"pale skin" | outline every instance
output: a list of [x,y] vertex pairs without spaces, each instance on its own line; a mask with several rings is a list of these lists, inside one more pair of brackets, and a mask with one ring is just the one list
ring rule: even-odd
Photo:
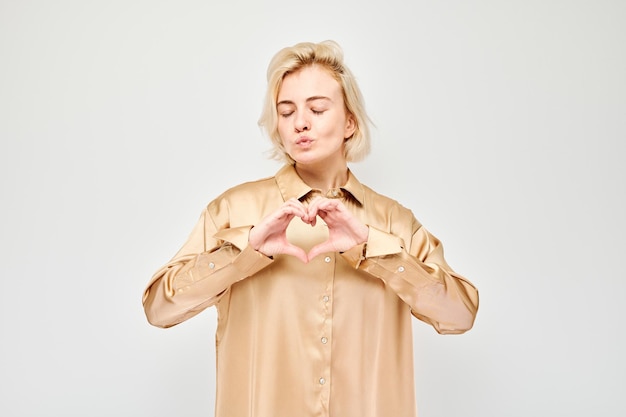
[[[277,102],[278,120],[278,130],[286,151],[295,162],[295,168],[302,180],[310,186],[321,190],[325,194],[327,190],[345,185],[348,177],[348,169],[344,149],[345,141],[352,136],[356,128],[355,118],[346,111],[341,86],[326,69],[315,65],[303,68],[286,76],[279,91]],[[306,263],[322,253],[331,252],[342,252],[367,241],[369,229],[348,210],[340,200],[318,197],[307,206],[295,199],[289,200],[250,230],[249,243],[254,249],[268,256],[283,254],[293,256]],[[286,230],[290,222],[297,217],[314,227],[318,216],[327,224],[329,233],[328,240],[315,246],[307,253],[301,248],[287,241]]]

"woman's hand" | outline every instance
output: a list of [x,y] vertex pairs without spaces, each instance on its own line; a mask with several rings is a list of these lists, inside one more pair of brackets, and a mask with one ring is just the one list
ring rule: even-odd
[[359,244],[367,242],[369,232],[369,228],[352,214],[339,199],[331,199],[319,197],[310,204],[307,209],[307,213],[310,224],[315,225],[316,217],[319,215],[325,222],[328,227],[329,233],[329,239],[313,247],[308,254],[308,261],[322,253],[329,252],[344,252]]
[[[340,200],[318,197],[306,208],[299,200],[291,199],[286,202],[276,211],[265,218],[250,230],[249,243],[254,249],[268,256],[283,254],[295,256],[305,263],[322,253],[329,252],[342,252],[367,241],[369,231],[368,227],[356,218],[352,214]],[[292,244],[287,240],[286,229],[294,217],[300,217],[302,221],[311,225],[315,226],[317,216],[323,219],[328,227],[329,237],[326,241],[315,246],[307,253],[301,248]]]
[[295,256],[303,262],[307,263],[309,258],[303,249],[290,243],[287,239],[286,232],[287,227],[294,217],[300,217],[305,223],[314,224],[310,219],[306,208],[298,199],[290,199],[283,204],[278,210],[264,218],[261,222],[250,230],[249,239],[249,244],[256,250],[268,256],[272,256],[280,254],[285,254]]

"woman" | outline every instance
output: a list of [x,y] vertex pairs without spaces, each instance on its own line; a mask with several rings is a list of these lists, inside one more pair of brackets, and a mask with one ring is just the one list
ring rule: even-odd
[[410,210],[362,185],[351,173],[346,163],[362,158],[369,150],[367,119],[356,80],[343,63],[342,51],[336,43],[328,41],[317,44],[303,43],[279,51],[268,68],[268,93],[260,123],[266,130],[275,146],[275,153],[287,163],[274,177],[239,185],[224,193],[207,206],[188,240],[172,260],[154,275],[142,299],[146,314],[151,324],[165,328],[180,323],[214,304],[218,311],[216,417],[262,416],[415,417],[411,315],[432,325],[440,333],[462,333],[471,328],[477,311],[478,294],[474,286],[447,266],[441,244],[415,219]]

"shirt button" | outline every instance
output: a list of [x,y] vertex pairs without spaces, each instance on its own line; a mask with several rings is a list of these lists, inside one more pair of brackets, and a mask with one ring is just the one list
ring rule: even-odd
[[326,263],[330,263],[331,262],[331,258],[328,256],[327,257],[326,256],[324,260]]
[[323,295],[323,300],[326,304],[329,300],[329,296],[325,295],[324,297]]
[[402,266],[401,266],[397,268],[398,272],[404,272],[405,270],[406,269]]
[[208,265],[210,269],[214,269],[215,268],[215,264],[212,262],[210,262],[209,265]]
[[319,381],[320,385],[324,385],[326,381],[324,378],[320,378]]
[[328,341],[329,340],[325,337],[323,337],[322,336],[321,341],[322,344],[326,344]]

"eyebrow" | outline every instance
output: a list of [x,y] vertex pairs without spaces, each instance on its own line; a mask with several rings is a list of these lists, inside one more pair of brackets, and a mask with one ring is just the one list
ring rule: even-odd
[[[323,96],[313,96],[306,99],[307,104],[308,103],[313,101],[322,100],[327,100],[332,102],[332,101],[329,97]],[[293,101],[289,100],[282,100],[275,105],[279,106],[283,104],[295,104]]]

